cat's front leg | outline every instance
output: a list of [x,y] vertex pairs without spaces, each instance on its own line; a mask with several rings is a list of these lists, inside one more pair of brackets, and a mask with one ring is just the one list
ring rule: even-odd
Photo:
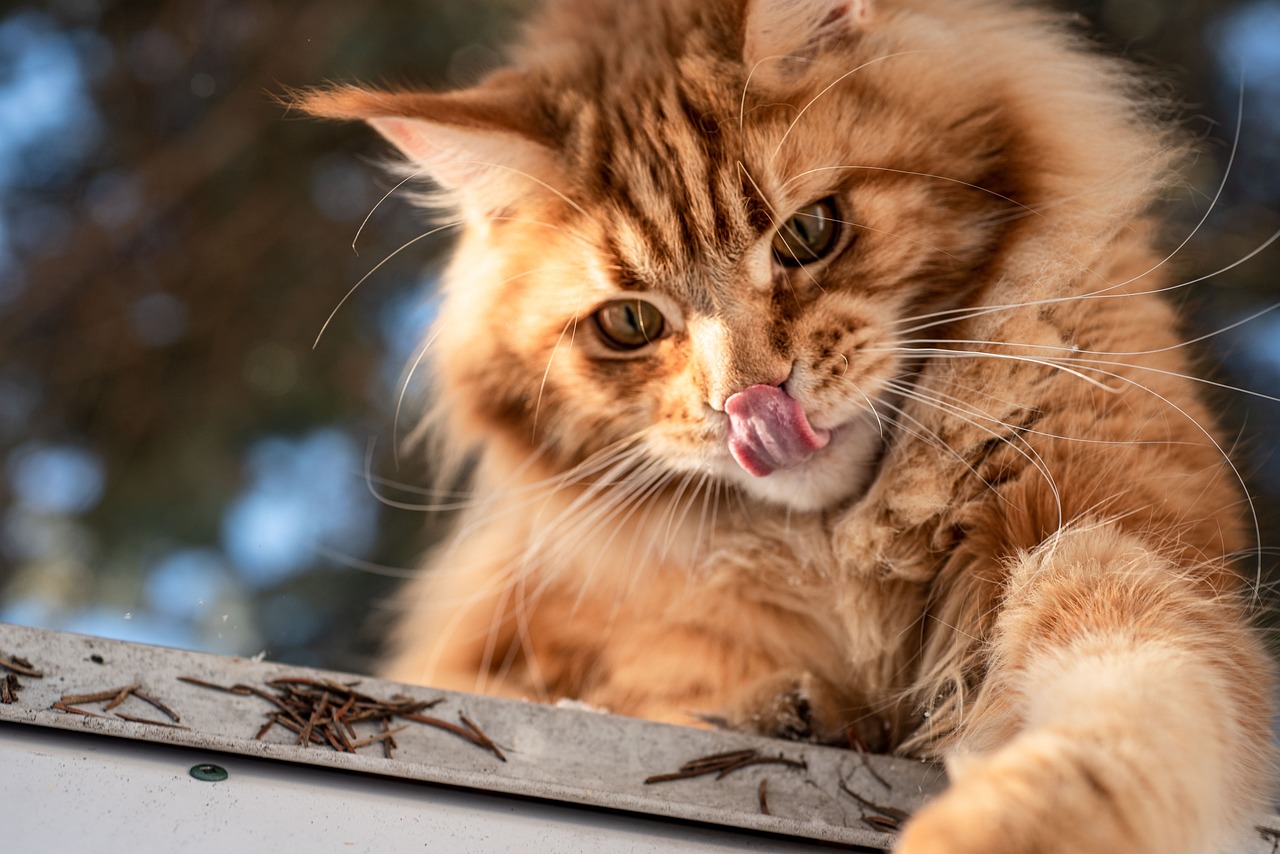
[[1012,574],[1010,594],[993,639],[989,677],[961,732],[960,747],[947,759],[953,786],[908,823],[897,854],[1008,854],[1064,852],[1145,852],[1165,854],[1235,851],[1267,803],[1271,778],[1272,673],[1234,595],[1215,588],[1226,580],[1207,571],[1176,568],[1138,540],[1104,526],[1064,534],[1022,559]]

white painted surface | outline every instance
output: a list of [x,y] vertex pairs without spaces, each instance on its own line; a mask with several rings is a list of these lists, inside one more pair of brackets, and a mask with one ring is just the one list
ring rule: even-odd
[[[742,832],[489,794],[227,754],[151,744],[15,724],[0,724],[0,816],[4,851],[109,854],[176,852],[187,854],[291,854],[295,852],[607,852],[814,852],[826,846]],[[210,783],[191,778],[190,767],[212,761],[230,772],[226,781]]]

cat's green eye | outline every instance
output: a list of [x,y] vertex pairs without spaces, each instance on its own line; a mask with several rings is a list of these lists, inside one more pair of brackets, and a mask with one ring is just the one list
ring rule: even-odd
[[840,222],[834,197],[827,197],[800,208],[789,218],[775,234],[771,244],[774,256],[779,263],[788,267],[798,267],[818,261],[827,256],[835,247],[840,234]]
[[609,303],[598,310],[594,315],[597,326],[605,343],[611,347],[621,350],[637,350],[663,337],[666,322],[662,313],[651,303],[644,300],[630,299]]

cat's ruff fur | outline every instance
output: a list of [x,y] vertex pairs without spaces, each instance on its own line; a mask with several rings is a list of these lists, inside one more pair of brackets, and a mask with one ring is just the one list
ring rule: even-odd
[[[369,120],[438,185],[437,203],[462,226],[432,347],[438,387],[431,432],[451,466],[474,459],[473,496],[425,575],[408,586],[387,676],[454,688],[549,700],[568,696],[621,713],[688,723],[695,712],[758,731],[827,738],[849,730],[875,746],[947,758],[954,785],[908,824],[899,852],[1212,852],[1265,807],[1271,779],[1272,670],[1247,620],[1247,588],[1229,562],[1248,541],[1243,493],[1193,385],[1172,312],[1154,292],[1172,283],[1145,216],[1185,153],[1121,64],[1093,54],[1048,12],[978,0],[567,0],[539,13],[508,68],[467,91],[443,94],[336,87],[301,98],[313,114]],[[725,399],[754,384],[780,384],[832,443],[803,464],[755,479],[726,452]],[[842,203],[844,242],[828,260],[782,268],[769,251],[777,226],[801,206],[830,195]],[[625,297],[647,299],[666,317],[667,335],[636,353],[609,351],[591,317],[602,304]]]

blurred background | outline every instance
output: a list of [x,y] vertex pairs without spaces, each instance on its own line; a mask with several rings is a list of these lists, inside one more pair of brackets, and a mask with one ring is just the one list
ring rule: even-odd
[[[390,595],[432,537],[432,520],[375,497],[413,501],[412,494],[377,482],[425,483],[428,461],[391,450],[412,425],[420,390],[407,374],[433,312],[433,287],[447,235],[417,240],[343,298],[373,267],[423,231],[419,217],[396,195],[374,208],[393,185],[376,164],[387,149],[369,131],[290,117],[273,95],[330,79],[464,86],[492,67],[528,0],[264,3],[247,0],[47,0],[32,4],[0,3],[0,620],[131,640],[359,671],[370,665]],[[1107,47],[1157,69],[1185,105],[1186,125],[1205,142],[1176,208],[1175,245],[1206,212],[1226,169],[1243,100],[1239,146],[1220,202],[1177,260],[1186,280],[1219,273],[1178,293],[1194,336],[1224,330],[1200,344],[1208,375],[1227,385],[1280,395],[1280,311],[1234,325],[1280,301],[1280,246],[1235,266],[1280,228],[1280,0],[1114,0],[1074,4]],[[1239,392],[1214,390],[1259,511],[1264,572],[1273,576],[1280,545],[1280,405]]]

